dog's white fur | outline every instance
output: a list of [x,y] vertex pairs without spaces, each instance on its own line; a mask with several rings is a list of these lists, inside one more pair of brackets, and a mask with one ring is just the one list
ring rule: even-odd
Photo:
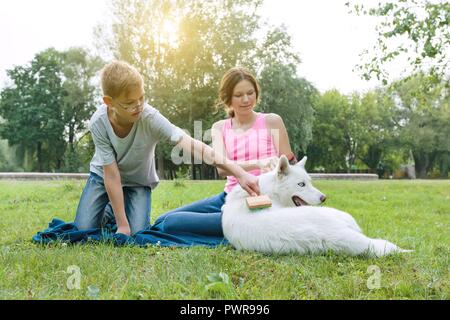
[[[380,239],[372,239],[364,235],[353,217],[347,213],[333,208],[310,206],[320,204],[326,197],[312,185],[311,180],[305,169],[306,156],[294,166],[290,166],[286,157],[282,155],[275,169],[258,177],[261,193],[269,196],[272,201],[272,207],[258,210],[251,210],[247,207],[245,199],[248,195],[240,186],[236,186],[227,196],[223,209],[222,224],[225,237],[236,249],[281,254],[294,252],[301,254],[326,252],[330,250],[351,255],[369,254],[379,257],[396,252],[409,252],[388,241]],[[306,205],[296,206],[292,198],[294,196],[301,198]]]

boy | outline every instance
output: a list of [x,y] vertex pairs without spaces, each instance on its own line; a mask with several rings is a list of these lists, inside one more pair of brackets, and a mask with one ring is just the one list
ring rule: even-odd
[[117,226],[117,233],[131,235],[148,227],[150,219],[150,208],[151,190],[157,186],[159,180],[155,170],[154,152],[156,144],[163,140],[182,147],[184,152],[193,152],[194,156],[214,165],[232,172],[244,189],[251,195],[259,194],[257,178],[247,173],[240,167],[218,158],[210,147],[200,141],[193,139],[171,123],[154,108],[145,103],[144,83],[142,77],[137,70],[126,62],[114,61],[103,68],[101,76],[104,104],[95,112],[90,121],[89,126],[95,146],[95,153],[90,164],[90,175],[81,196],[76,215],[75,224],[79,230],[100,227],[106,205],[111,203]]

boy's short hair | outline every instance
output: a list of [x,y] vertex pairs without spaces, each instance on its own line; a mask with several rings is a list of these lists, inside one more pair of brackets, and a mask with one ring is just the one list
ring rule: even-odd
[[115,98],[119,97],[124,91],[126,95],[132,90],[139,86],[143,86],[144,82],[142,77],[138,70],[125,61],[113,61],[104,67],[101,72],[101,83],[103,95],[108,96]]

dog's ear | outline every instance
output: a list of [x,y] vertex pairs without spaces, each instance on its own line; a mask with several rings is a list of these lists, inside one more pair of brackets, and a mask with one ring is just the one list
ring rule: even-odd
[[296,165],[301,167],[304,168],[307,160],[307,156],[304,156]]
[[277,167],[277,170],[278,176],[286,175],[288,173],[289,169],[289,162],[286,156],[284,155],[282,155],[279,160]]

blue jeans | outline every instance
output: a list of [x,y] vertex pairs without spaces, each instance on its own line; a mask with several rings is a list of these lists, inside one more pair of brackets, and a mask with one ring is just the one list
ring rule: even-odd
[[223,238],[224,236],[221,222],[222,214],[221,208],[225,202],[226,194],[227,193],[223,192],[221,194],[195,202],[168,212],[157,218],[151,229],[152,230],[168,234],[177,235],[179,238],[185,236],[189,238],[195,237],[202,240],[206,240],[210,238],[217,242],[217,238]]
[[[79,230],[83,230],[103,227],[105,224],[114,220],[114,215],[104,184],[103,178],[92,172],[91,172],[81,196],[76,213],[75,224]],[[123,187],[126,216],[130,226],[131,234],[134,234],[149,227],[150,221],[151,189],[148,187]]]

